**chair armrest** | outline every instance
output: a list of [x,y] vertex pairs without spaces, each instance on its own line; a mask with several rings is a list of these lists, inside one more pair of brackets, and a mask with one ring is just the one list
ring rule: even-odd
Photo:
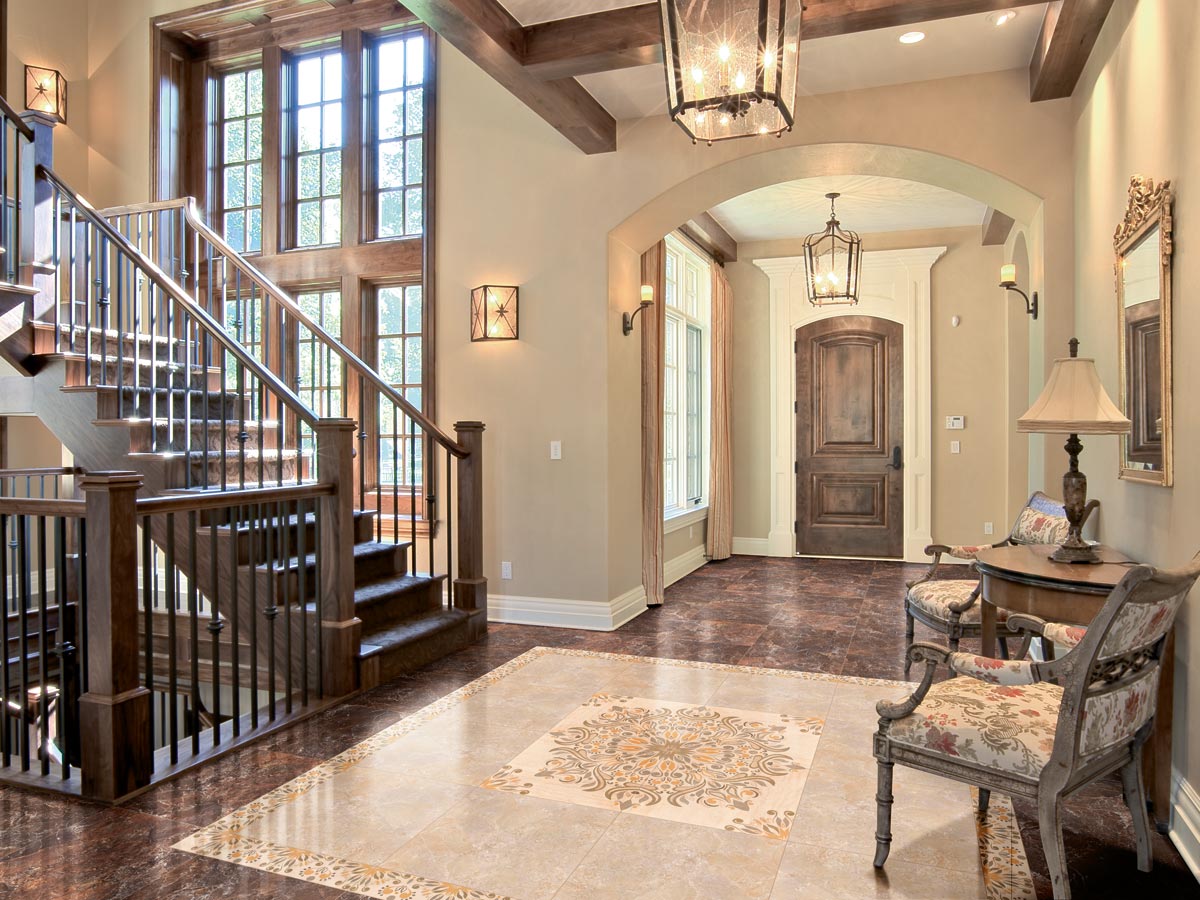
[[1027,685],[1035,683],[1039,680],[1034,664],[1026,660],[1001,660],[969,653],[956,652],[951,654],[948,664],[953,671],[988,683],[1000,685]]
[[906,658],[907,663],[924,662],[926,667],[922,680],[916,689],[908,698],[898,701],[881,700],[877,703],[876,710],[881,719],[895,720],[910,715],[925,697],[931,687],[938,664],[947,664],[951,651],[937,645],[925,642],[917,642],[908,647]]
[[1083,639],[1087,633],[1087,626],[1074,626],[1058,623],[1045,623],[1043,631],[1043,637],[1073,650]]
[[[947,604],[947,609],[952,613],[961,614],[967,611],[977,602],[981,592],[982,585],[980,582],[965,600],[958,603],[953,603]],[[970,567],[973,571],[975,565],[973,562]]]
[[1027,614],[1019,613],[1009,614],[1007,621],[1007,628],[1012,632],[1024,632],[1021,644],[1017,652],[1013,655],[1013,659],[1023,659],[1028,655],[1033,638],[1042,636],[1047,623],[1041,618]]

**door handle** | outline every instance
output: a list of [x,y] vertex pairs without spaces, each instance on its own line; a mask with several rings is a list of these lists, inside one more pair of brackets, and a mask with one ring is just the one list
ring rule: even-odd
[[902,454],[901,447],[897,445],[893,449],[891,456],[891,462],[887,463],[887,467],[898,470],[902,469]]

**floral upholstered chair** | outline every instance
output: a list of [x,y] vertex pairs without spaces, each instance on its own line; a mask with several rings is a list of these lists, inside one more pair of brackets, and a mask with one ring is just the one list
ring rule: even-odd
[[[1009,535],[995,544],[970,546],[934,544],[925,548],[925,553],[932,556],[931,566],[921,578],[909,583],[905,601],[906,623],[906,646],[911,646],[914,639],[914,623],[919,620],[928,627],[946,634],[950,650],[957,651],[961,638],[979,636],[982,628],[979,604],[980,581],[977,576],[965,579],[940,579],[936,577],[943,555],[973,561],[981,550],[1011,544],[1056,544],[1065,540],[1069,524],[1062,503],[1040,492],[1034,492],[1020,511]],[[997,610],[997,630],[1003,655],[1007,656],[1007,637],[1014,635],[1005,625],[1006,611]],[[906,659],[905,674],[907,678],[911,663]]]
[[[1059,625],[1017,613],[1009,617],[1009,628],[1025,635],[1022,657],[1034,635],[1053,640],[1071,649],[1056,661],[1001,660],[954,652],[923,642],[909,647],[908,658],[926,664],[922,683],[910,697],[900,702],[881,701],[873,751],[878,763],[878,810],[875,867],[883,867],[891,845],[892,769],[897,763],[978,786],[980,810],[986,813],[991,790],[1037,798],[1041,837],[1056,899],[1070,897],[1060,818],[1060,800],[1095,779],[1119,770],[1135,829],[1138,870],[1148,872],[1151,862],[1149,826],[1141,772],[1142,747],[1154,724],[1162,653],[1178,610],[1200,574],[1200,553],[1187,567],[1169,572],[1138,565],[1125,575],[1088,628]],[[932,683],[939,664],[966,676]]]

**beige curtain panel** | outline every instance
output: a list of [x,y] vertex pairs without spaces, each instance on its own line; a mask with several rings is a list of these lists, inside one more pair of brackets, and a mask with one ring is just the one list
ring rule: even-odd
[[665,243],[661,241],[641,256],[642,283],[653,286],[655,303],[641,315],[642,365],[642,572],[647,605],[662,605],[664,594],[663,553],[664,516],[663,499],[663,407],[664,393],[663,336],[665,329]]
[[731,557],[733,532],[731,415],[732,411],[732,289],[722,266],[712,265],[711,317],[711,380],[710,477],[706,553],[711,560],[722,560]]

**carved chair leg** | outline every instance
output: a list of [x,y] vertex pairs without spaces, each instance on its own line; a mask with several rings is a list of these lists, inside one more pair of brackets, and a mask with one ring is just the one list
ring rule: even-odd
[[1006,660],[1010,660],[1011,658],[1007,638],[1005,637],[999,637],[998,642],[1001,659]]
[[1141,746],[1134,751],[1132,760],[1120,769],[1125,801],[1130,811],[1134,828],[1136,842],[1138,871],[1151,872],[1152,860],[1150,830],[1145,793],[1142,777]]
[[914,618],[909,611],[906,604],[905,648],[905,661],[904,674],[905,680],[909,679],[911,664],[907,654],[914,641],[915,631],[915,622]]
[[1039,827],[1044,854],[1052,885],[1054,900],[1070,900],[1071,895],[1061,824],[1060,794],[1046,792],[1038,795]]
[[[958,652],[961,638],[957,630],[952,627],[948,635],[948,648],[951,653]],[[947,678],[954,678],[959,674],[952,669],[947,672]]]
[[978,809],[980,813],[986,814],[988,811],[990,800],[990,789],[978,788]]
[[891,828],[891,813],[893,801],[892,784],[894,763],[879,760],[878,764],[877,801],[877,816],[876,851],[873,864],[877,868],[882,868],[889,854],[892,839]]
[[1055,660],[1055,650],[1053,641],[1045,638],[1039,638],[1041,645],[1044,662],[1050,662]]

